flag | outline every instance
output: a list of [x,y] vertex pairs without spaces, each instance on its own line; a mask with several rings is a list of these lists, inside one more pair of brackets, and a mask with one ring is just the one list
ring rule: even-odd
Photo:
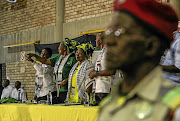
[[95,39],[96,41],[96,36],[92,35],[88,35],[87,34],[83,35],[79,37],[72,39],[73,40],[78,41],[80,44],[85,43],[89,43],[93,45],[93,47],[96,47],[96,43]]
[[[35,53],[40,56],[41,54],[42,49],[47,48],[51,48],[52,50],[52,54],[51,58],[52,58],[58,55],[59,53],[58,54],[58,49],[60,42],[56,43],[48,44],[34,44],[35,48]],[[93,35],[89,35],[85,34],[87,35],[83,35],[79,37],[72,39],[73,40],[77,41],[81,44],[84,43],[88,43],[88,42],[94,46],[92,47],[96,47],[96,41],[95,43],[96,38],[97,37]]]

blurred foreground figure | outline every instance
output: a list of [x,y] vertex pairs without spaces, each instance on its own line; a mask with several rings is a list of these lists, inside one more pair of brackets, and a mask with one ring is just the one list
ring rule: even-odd
[[123,82],[115,88],[112,93],[112,97],[110,98],[107,97],[101,104],[103,105],[101,109],[99,114],[98,121],[162,121],[171,120],[173,115],[168,115],[169,113],[172,114],[171,110],[175,110],[179,102],[178,95],[180,88],[176,87],[166,80],[161,77],[161,69],[158,65],[161,57],[165,49],[169,48],[171,42],[173,37],[172,34],[177,28],[178,19],[176,14],[169,5],[167,5],[160,3],[155,0],[115,0],[114,5],[114,13],[112,19],[112,21],[106,31],[105,39],[107,42],[107,51],[106,62],[108,70],[121,69],[124,76]]

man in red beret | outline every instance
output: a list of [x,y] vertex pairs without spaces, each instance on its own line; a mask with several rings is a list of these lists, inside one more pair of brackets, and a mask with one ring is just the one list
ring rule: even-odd
[[176,87],[166,80],[162,78],[161,73],[161,69],[158,65],[161,57],[165,49],[169,48],[173,37],[173,33],[177,28],[178,19],[176,14],[172,8],[168,5],[160,3],[155,0],[115,0],[114,5],[114,12],[111,23],[105,32],[105,39],[107,42],[107,50],[106,63],[109,70],[119,69],[123,70],[124,80],[122,83],[118,85],[116,89],[112,91],[112,96],[105,98],[105,100],[101,102],[102,106],[98,119],[98,121],[162,121],[171,120],[173,115],[167,115],[172,113],[177,107],[180,102],[179,100],[180,92],[180,87]]

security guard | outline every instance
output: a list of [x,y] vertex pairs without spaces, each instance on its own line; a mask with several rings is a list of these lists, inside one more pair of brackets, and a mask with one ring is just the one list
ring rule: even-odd
[[176,14],[172,8],[168,5],[160,3],[155,0],[114,0],[114,12],[111,23],[105,32],[105,39],[107,42],[107,53],[106,57],[107,67],[109,70],[122,69],[124,77],[124,81],[120,84],[113,90],[111,98],[107,97],[103,102],[101,102],[102,107],[99,114],[98,121],[164,121],[173,119],[173,112],[178,106],[180,102],[180,88],[176,87],[166,80],[161,77],[161,68],[157,65],[159,65],[159,61],[165,49],[169,48],[170,44],[173,39],[172,34],[177,28],[178,18]]

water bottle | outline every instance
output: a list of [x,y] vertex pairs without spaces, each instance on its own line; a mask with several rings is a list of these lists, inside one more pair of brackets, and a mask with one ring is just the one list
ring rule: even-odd
[[95,95],[95,91],[93,91],[93,105],[97,104],[96,103]]
[[47,95],[47,103],[48,105],[52,105],[52,94],[50,90],[49,93]]
[[92,93],[92,99],[93,105],[97,105],[96,104],[95,91],[96,87],[96,82],[97,81],[93,80]]
[[50,97],[48,92],[47,97],[47,103],[49,106],[50,102]]
[[89,106],[89,96],[86,90],[85,95],[84,106],[87,107]]
[[95,89],[92,89],[92,93],[90,95],[90,105],[92,106],[96,105],[95,93]]
[[49,91],[49,95],[50,105],[52,105],[52,95],[51,91]]

